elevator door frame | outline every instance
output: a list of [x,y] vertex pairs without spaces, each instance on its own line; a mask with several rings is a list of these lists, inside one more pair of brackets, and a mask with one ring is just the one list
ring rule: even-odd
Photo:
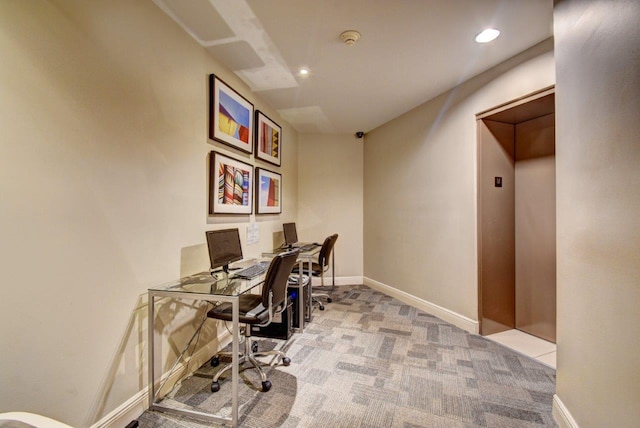
[[[482,160],[483,156],[482,135],[482,128],[479,123],[484,119],[496,120],[496,118],[507,123],[515,124],[547,115],[555,111],[552,103],[550,107],[547,101],[550,95],[555,96],[555,87],[551,86],[477,114],[476,119],[478,123],[477,130],[477,220],[478,231],[477,235],[478,257],[478,318],[480,326],[480,334],[485,335],[507,330],[516,327],[515,304],[515,270],[513,282],[513,299],[512,306],[505,309],[506,313],[498,316],[503,318],[497,322],[484,316],[493,310],[491,316],[495,315],[495,308],[487,306],[491,303],[483,300],[483,282],[486,278],[483,274],[483,265],[488,259],[482,257],[489,254],[483,254],[483,244],[490,241],[483,241],[483,233],[487,223],[483,221],[483,180],[488,180],[483,175],[483,169]],[[487,269],[486,275],[491,275],[490,270]],[[499,257],[499,254],[491,254],[495,257]]]

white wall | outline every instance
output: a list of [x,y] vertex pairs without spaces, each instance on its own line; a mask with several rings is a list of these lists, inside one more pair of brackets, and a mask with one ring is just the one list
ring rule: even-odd
[[[208,267],[204,230],[240,226],[243,237],[246,225],[254,221],[260,225],[261,243],[243,248],[249,257],[273,246],[272,234],[281,230],[282,218],[297,218],[297,133],[204,50],[150,1],[109,0],[91,2],[66,0],[38,1],[0,1],[0,130],[0,205],[0,258],[2,265],[2,297],[0,301],[0,411],[28,411],[40,413],[78,427],[92,424],[146,386],[146,289],[150,287]],[[208,217],[208,153],[214,148],[247,161],[240,153],[208,140],[208,74],[218,74],[283,127],[284,210],[282,215]],[[167,367],[192,330],[193,310],[179,306],[165,307],[158,320],[180,319],[162,352],[162,367]],[[217,335],[214,327],[207,333]]]
[[364,150],[364,274],[366,278],[395,288],[471,320],[478,320],[477,223],[476,195],[477,191],[476,114],[483,111],[554,84],[554,63],[551,39],[531,49],[439,96],[367,134]]
[[335,249],[335,256],[337,283],[362,283],[363,269],[363,139],[357,139],[352,135],[336,135],[304,134],[300,136],[299,151],[299,206],[298,233],[300,239],[304,241],[314,241],[322,243],[324,238],[334,233],[340,234]]
[[640,249],[640,29],[640,3],[635,0],[620,0],[613,2],[595,2],[568,0],[557,2],[554,11],[555,50],[557,55],[556,111],[557,121],[557,239],[558,339],[556,412],[581,427],[637,427],[640,420]]

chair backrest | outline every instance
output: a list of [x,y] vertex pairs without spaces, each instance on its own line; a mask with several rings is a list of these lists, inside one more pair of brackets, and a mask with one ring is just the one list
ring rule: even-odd
[[338,238],[338,234],[333,234],[325,239],[324,241],[318,257],[318,261],[319,265],[323,267],[327,267],[329,262],[329,258],[336,242]]
[[269,304],[269,293],[273,292],[272,304],[273,308],[280,306],[286,299],[287,292],[288,278],[296,262],[298,251],[289,251],[291,252],[282,253],[273,258],[266,273],[265,280],[262,290],[262,304],[266,309]]

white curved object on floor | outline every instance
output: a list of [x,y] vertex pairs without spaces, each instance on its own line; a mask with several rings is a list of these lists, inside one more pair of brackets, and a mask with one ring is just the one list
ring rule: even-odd
[[26,427],[31,426],[37,428],[71,428],[73,427],[47,417],[27,412],[9,412],[7,413],[0,413],[0,428],[3,426],[3,421],[22,422]]

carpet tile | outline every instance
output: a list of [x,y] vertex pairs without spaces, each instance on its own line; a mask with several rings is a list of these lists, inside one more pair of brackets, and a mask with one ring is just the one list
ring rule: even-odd
[[[261,349],[284,346],[292,361],[289,367],[278,365],[265,369],[273,387],[268,393],[261,392],[259,375],[252,369],[242,370],[239,382],[240,426],[256,428],[287,427],[391,427],[396,428],[439,427],[466,428],[488,427],[507,428],[555,427],[551,412],[555,383],[555,370],[537,361],[477,335],[470,334],[440,319],[362,285],[339,286],[332,294],[333,302],[325,305],[326,311],[316,311],[304,334],[296,334],[287,342],[258,338]],[[165,399],[165,404],[227,415],[230,411],[230,375],[222,377],[220,392],[210,393],[211,376],[219,369],[206,364],[177,386]],[[192,419],[147,411],[138,419],[141,428],[159,427],[166,428],[212,426]]]

